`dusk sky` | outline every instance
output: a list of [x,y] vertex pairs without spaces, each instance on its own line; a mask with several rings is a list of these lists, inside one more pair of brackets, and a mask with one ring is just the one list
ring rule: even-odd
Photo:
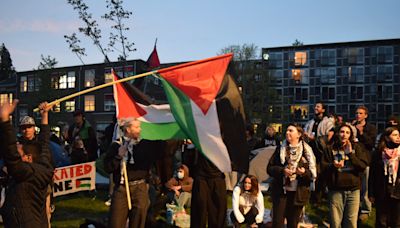
[[[214,56],[223,48],[231,45],[254,44],[260,48],[265,47],[290,46],[296,38],[306,44],[400,38],[400,0],[338,0],[334,1],[318,0],[297,1],[293,0],[276,1],[268,0],[239,1],[235,0],[205,0],[201,1],[165,0],[130,1],[124,0],[124,8],[134,13],[125,23],[131,30],[126,35],[135,45],[137,51],[130,54],[129,59],[147,59],[153,48],[155,39],[158,38],[157,49],[161,63],[197,60]],[[77,14],[65,0],[1,0],[0,15],[0,44],[4,43],[10,52],[13,63],[17,71],[31,70],[39,65],[41,55],[54,57],[58,62],[57,67],[79,65],[80,61],[69,49],[63,36],[78,32],[78,27],[82,25]],[[103,45],[108,44],[109,24],[99,17],[106,12],[105,1],[86,1],[90,11],[98,22],[103,33]],[[104,58],[85,36],[78,34],[88,52],[83,60],[87,64],[103,62]],[[110,61],[117,61],[117,53],[110,54]]]

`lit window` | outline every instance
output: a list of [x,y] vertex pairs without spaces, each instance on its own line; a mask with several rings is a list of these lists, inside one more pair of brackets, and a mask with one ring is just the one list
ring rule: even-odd
[[7,102],[9,102],[8,95],[9,94],[0,94],[0,105],[2,105],[6,103]]
[[60,103],[58,103],[53,106],[53,111],[56,112],[60,112],[61,110],[60,106],[61,108]]
[[308,70],[304,69],[292,69],[291,71],[292,75],[292,79],[296,81],[298,83],[304,84],[308,84],[309,80],[308,74]]
[[104,82],[107,83],[114,81],[113,80],[113,76],[110,71],[109,73],[105,72],[104,77]]
[[95,70],[93,69],[89,70],[85,70],[85,87],[91,87],[95,86]]
[[66,89],[67,87],[67,75],[63,75],[59,77],[59,89]]
[[65,104],[65,111],[67,112],[71,112],[75,111],[75,101],[73,100],[69,101],[66,101]]
[[105,94],[104,97],[104,111],[115,111],[116,109],[115,103],[114,101],[113,94]]
[[295,52],[294,59],[296,67],[297,66],[302,66],[307,64],[307,52],[303,51],[304,52]]
[[95,96],[93,95],[88,95],[84,97],[84,111],[87,112],[91,111],[95,111]]
[[51,88],[54,89],[59,89],[59,77],[57,76],[52,76],[51,79]]
[[71,72],[68,72],[67,82],[68,86],[68,88],[75,88],[75,80],[76,82],[75,72],[73,71],[69,71]]
[[20,92],[27,92],[28,90],[28,85],[27,76],[21,76],[20,81]]
[[291,105],[291,113],[294,120],[307,120],[308,118],[308,109],[309,109],[308,105]]

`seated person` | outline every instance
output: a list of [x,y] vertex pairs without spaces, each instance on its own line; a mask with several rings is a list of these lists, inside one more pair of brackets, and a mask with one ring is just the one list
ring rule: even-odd
[[165,185],[166,187],[169,191],[167,195],[169,200],[169,202],[175,202],[177,206],[182,207],[186,206],[190,207],[191,198],[191,194],[193,182],[193,180],[189,175],[189,170],[187,166],[182,164],[182,165],[177,168],[176,172],[176,176],[171,178]]
[[263,195],[260,190],[258,181],[256,177],[252,175],[247,175],[241,183],[240,183],[234,188],[232,198],[232,206],[233,210],[230,215],[232,223],[234,227],[240,227],[242,223],[248,225],[252,227],[257,227],[257,225],[261,225],[263,221],[264,211],[264,204]]

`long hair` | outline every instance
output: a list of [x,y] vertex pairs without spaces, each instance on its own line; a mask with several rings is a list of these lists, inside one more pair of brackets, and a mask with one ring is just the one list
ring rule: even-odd
[[384,150],[384,148],[386,148],[390,140],[389,137],[394,131],[399,130],[395,127],[389,127],[385,129],[380,138],[378,146],[378,152],[380,152]]
[[333,137],[333,146],[335,149],[339,149],[342,148],[342,143],[340,137],[340,131],[343,127],[347,127],[350,131],[350,137],[349,139],[352,145],[354,145],[354,133],[351,126],[347,123],[344,123],[340,125],[335,132],[334,136]]
[[241,184],[240,183],[241,192],[244,192],[245,190],[244,186],[245,182],[245,179],[248,178],[251,180],[251,185],[250,194],[255,197],[257,197],[259,190],[259,185],[257,177],[256,177],[253,175],[246,175]]

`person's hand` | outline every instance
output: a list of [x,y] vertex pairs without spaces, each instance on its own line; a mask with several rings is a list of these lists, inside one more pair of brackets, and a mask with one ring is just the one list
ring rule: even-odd
[[344,167],[344,160],[339,161],[339,162],[335,160],[334,163],[333,163],[336,168],[340,168]]
[[305,168],[304,167],[300,167],[299,169],[299,166],[296,170],[296,174],[302,176],[305,172]]
[[12,103],[5,102],[1,105],[0,106],[0,117],[1,121],[6,122],[4,121],[9,121],[9,116],[12,114],[16,107],[19,101],[20,100],[14,99]]
[[48,113],[48,111],[52,109],[53,105],[49,105],[47,102],[43,102],[39,104],[38,108],[40,112],[40,114]]
[[352,153],[352,145],[350,141],[348,140],[343,144],[343,148],[345,152],[345,154],[349,154]]
[[119,147],[118,151],[118,155],[121,157],[125,157],[127,154],[128,150],[126,146],[124,145],[123,145]]
[[283,172],[284,172],[285,177],[289,177],[294,173],[288,168],[284,168]]

